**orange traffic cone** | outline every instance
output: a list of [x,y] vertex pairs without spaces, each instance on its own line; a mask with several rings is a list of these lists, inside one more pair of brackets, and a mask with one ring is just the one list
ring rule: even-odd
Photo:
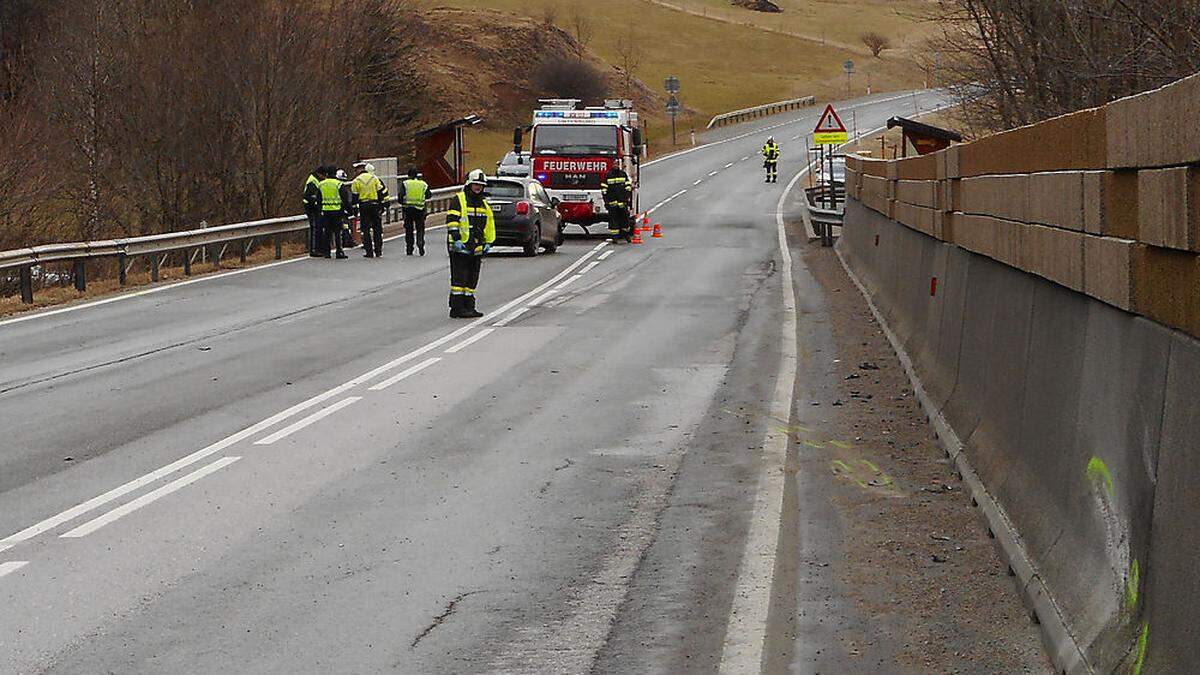
[[644,244],[643,243],[639,227],[634,229],[634,230],[632,239],[630,243],[636,245]]
[[663,238],[662,228],[660,223],[655,223],[653,227],[653,231],[652,238]]
[[650,232],[650,225],[648,215],[648,213],[644,213],[642,216],[642,220],[641,225],[639,229],[643,232]]

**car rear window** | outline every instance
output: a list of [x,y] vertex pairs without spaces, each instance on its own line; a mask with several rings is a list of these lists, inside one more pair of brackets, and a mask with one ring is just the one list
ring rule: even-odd
[[521,198],[525,197],[525,189],[523,184],[515,182],[509,182],[489,182],[485,191],[487,196],[494,197]]

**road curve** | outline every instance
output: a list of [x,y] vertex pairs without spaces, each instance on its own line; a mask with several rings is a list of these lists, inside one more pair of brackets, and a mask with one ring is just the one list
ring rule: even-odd
[[[645,169],[642,202],[666,233],[638,248],[575,238],[554,254],[529,259],[505,252],[485,260],[478,303],[490,315],[469,324],[446,319],[446,252],[407,259],[394,241],[380,260],[301,260],[0,326],[0,405],[5,423],[0,462],[0,672],[587,672],[704,671],[718,668],[758,488],[757,480],[779,364],[781,290],[776,215],[783,187],[803,166],[803,141],[819,109],[716,131],[708,145],[654,162]],[[882,95],[848,103],[863,130],[939,102],[935,94]],[[780,184],[765,185],[756,152],[770,133],[784,145]]]

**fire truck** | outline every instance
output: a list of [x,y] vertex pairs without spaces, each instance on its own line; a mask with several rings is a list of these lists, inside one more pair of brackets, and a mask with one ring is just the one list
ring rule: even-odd
[[[638,116],[629,100],[609,100],[601,107],[580,107],[577,99],[547,99],[534,113],[531,134],[530,153],[532,164],[532,177],[541,183],[556,204],[564,224],[573,223],[585,228],[608,220],[600,185],[611,167],[619,166],[628,174],[633,187],[632,212],[637,213],[640,158],[644,150]],[[519,131],[515,142],[520,145]]]

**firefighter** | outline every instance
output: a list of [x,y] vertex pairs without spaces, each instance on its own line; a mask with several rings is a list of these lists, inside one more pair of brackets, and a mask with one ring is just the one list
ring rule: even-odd
[[417,169],[413,167],[408,170],[408,178],[402,183],[403,201],[403,215],[405,231],[406,255],[413,255],[414,243],[421,256],[425,256],[425,228],[427,200],[431,197],[429,185],[421,179]]
[[351,182],[347,173],[344,169],[338,168],[335,174],[336,178],[340,183],[340,195],[343,206],[343,218],[339,235],[343,248],[354,248],[356,244],[351,223],[353,219],[357,216],[358,208],[357,196],[353,191]]
[[490,250],[496,236],[493,210],[484,196],[486,177],[481,168],[469,172],[464,190],[458,194],[447,213],[448,244],[450,264],[450,288],[449,305],[451,318],[477,318],[484,315],[476,309],[475,293],[481,267],[482,256]]
[[303,196],[304,210],[308,220],[308,247],[310,256],[321,257],[318,247],[320,237],[321,195],[319,184],[322,179],[326,177],[325,167],[319,165],[308,177],[305,184]]
[[365,258],[382,257],[383,242],[382,237],[382,219],[383,211],[389,199],[388,189],[381,179],[376,176],[374,166],[366,163],[350,185],[359,202],[360,228]]
[[780,148],[773,137],[769,137],[761,152],[764,158],[764,166],[766,173],[766,178],[765,182],[772,183],[777,182],[777,166],[781,153]]
[[632,197],[631,183],[626,173],[619,166],[614,165],[607,174],[600,186],[608,215],[609,223],[609,231],[613,241],[625,240],[630,242],[632,238],[631,216],[630,212]]
[[318,244],[318,249],[323,257],[330,258],[330,249],[331,243],[335,246],[337,259],[344,259],[348,257],[344,252],[342,244],[341,235],[345,214],[345,209],[342,198],[342,189],[343,183],[335,177],[336,173],[330,168],[318,185],[321,196],[321,213],[319,225],[320,236]]

